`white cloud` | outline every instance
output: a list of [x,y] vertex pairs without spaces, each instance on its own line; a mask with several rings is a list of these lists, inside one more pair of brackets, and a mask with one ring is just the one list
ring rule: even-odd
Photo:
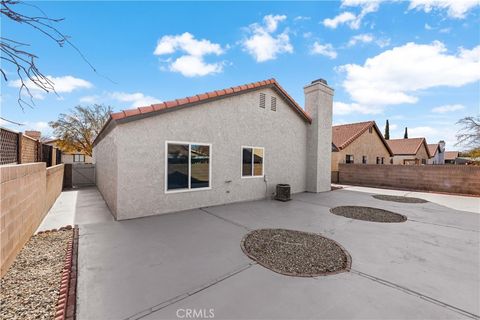
[[161,102],[162,101],[154,97],[148,96],[138,92],[136,93],[114,92],[109,94],[109,97],[112,99],[117,100],[121,102],[130,102],[133,108],[151,105],[152,104]]
[[[323,25],[326,27],[334,29],[338,27],[339,25],[347,23],[350,23],[350,26],[357,19],[356,15],[350,12],[344,12],[332,18],[327,18],[323,20]],[[355,28],[352,27],[352,29],[359,29],[357,28],[359,27]]]
[[379,114],[383,112],[384,111],[380,108],[373,106],[363,106],[359,104],[355,103],[346,103],[334,101],[333,106],[333,114],[336,115],[346,115],[354,113],[367,114]]
[[86,103],[90,104],[95,103],[99,100],[99,96],[97,95],[88,95],[90,96],[85,96],[80,98],[79,101],[82,103]]
[[316,41],[315,41],[310,51],[311,54],[316,54],[323,55],[331,59],[335,59],[337,57],[337,53],[331,44],[327,44],[323,45]]
[[431,26],[427,23],[425,23],[424,28],[427,30],[431,30],[434,28]]
[[399,127],[398,126],[397,124],[390,124],[389,122],[389,129],[391,130],[395,130]]
[[480,45],[470,50],[461,48],[456,54],[448,54],[443,43],[436,41],[431,44],[423,44],[409,43],[386,51],[372,58],[367,59],[364,65],[349,64],[341,66],[339,70],[346,72],[346,78],[343,82],[343,86],[349,94],[354,102],[363,105],[385,106],[406,103],[415,103],[418,99],[415,93],[419,91],[439,86],[458,87],[480,80]]
[[287,19],[286,15],[268,15],[263,18],[263,24],[253,23],[255,24],[250,25],[248,29],[251,34],[248,38],[244,39],[242,43],[244,50],[254,57],[257,62],[263,62],[276,59],[279,54],[286,53],[293,53],[293,47],[291,44],[287,29],[280,33],[276,33],[279,23]]
[[347,44],[347,46],[351,47],[356,45],[359,43],[374,43],[380,47],[382,48],[387,46],[391,43],[389,38],[382,38],[378,39],[376,38],[371,34],[357,34],[359,35],[352,36]]
[[450,105],[445,105],[433,108],[432,111],[432,112],[437,113],[445,113],[452,112],[465,109],[465,106],[460,104],[452,104]]
[[370,13],[375,12],[378,10],[380,3],[385,0],[342,0],[342,7],[358,7],[361,9],[359,14],[357,15],[349,11],[346,11],[338,15],[332,19],[327,19],[323,20],[324,26],[335,29],[339,25],[343,24],[347,24],[351,29],[359,29],[362,21],[365,16]]
[[186,32],[180,35],[168,35],[164,36],[158,40],[157,45],[154,51],[154,55],[160,56],[171,55],[177,52],[184,53],[179,57],[175,59],[171,57],[163,62],[169,63],[169,70],[173,72],[178,72],[187,77],[205,76],[209,74],[218,73],[223,71],[223,62],[209,63],[205,61],[204,56],[209,55],[214,55],[218,56],[224,53],[224,49],[220,45],[205,39],[198,40],[191,34]]
[[[73,77],[69,75],[65,76],[55,77],[49,75],[45,76],[52,82],[54,88],[57,93],[70,93],[73,91],[81,89],[87,89],[93,87],[91,83],[83,79]],[[27,86],[30,90],[34,98],[40,99],[44,99],[43,93],[46,92],[34,84],[31,80],[25,82]],[[9,85],[12,87],[20,88],[22,84],[21,79],[12,81]]]
[[424,137],[426,137],[438,134],[439,132],[439,130],[432,127],[426,126],[418,126],[420,127],[416,127],[408,128],[408,134],[409,138]]
[[433,10],[447,10],[447,15],[452,18],[460,19],[464,19],[466,15],[469,11],[475,7],[480,5],[480,2],[477,0],[411,0],[409,7],[410,10],[414,9],[418,10],[422,10],[427,13],[431,12]]
[[374,39],[374,37],[370,34],[359,34],[352,37],[351,38],[348,43],[348,46],[353,46],[357,44],[358,43],[369,43],[373,41]]
[[307,16],[298,16],[294,18],[294,21],[306,21],[311,20],[311,17]]

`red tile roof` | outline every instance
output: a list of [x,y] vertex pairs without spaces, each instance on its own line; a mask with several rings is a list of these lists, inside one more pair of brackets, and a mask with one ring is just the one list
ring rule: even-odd
[[125,110],[111,114],[111,120],[121,120],[127,118],[150,113],[166,109],[172,109],[178,107],[184,107],[202,102],[206,102],[211,99],[218,98],[224,98],[236,94],[256,89],[267,87],[271,87],[277,90],[284,98],[291,107],[305,120],[311,124],[312,119],[284,89],[283,89],[274,78],[266,80],[247,84],[239,86],[209,92],[179,99],[173,100],[138,108]]
[[375,129],[378,135],[391,155],[393,154],[389,146],[385,140],[382,134],[376,125],[375,121],[369,121],[365,122],[355,123],[333,126],[332,129],[332,142],[337,149],[340,150],[344,149],[359,137],[367,130],[371,128]]
[[154,115],[169,109],[173,109],[193,106],[197,104],[207,102],[212,99],[216,99],[225,98],[234,95],[264,88],[271,88],[277,91],[280,95],[297,114],[307,122],[311,123],[312,119],[305,111],[279,84],[274,78],[270,79],[233,87],[213,91],[192,96],[142,107],[120,111],[121,112],[111,113],[109,118],[102,128],[94,141],[94,145],[103,138],[104,132],[112,122],[127,120],[126,121],[139,119],[147,115]]
[[387,140],[387,142],[394,154],[395,155],[416,155],[423,143],[427,151],[428,156],[430,157],[429,150],[425,138],[411,138],[409,139],[395,139]]
[[435,156],[436,152],[437,154],[438,148],[438,143],[436,144],[428,144],[427,147],[428,145],[428,150],[430,154],[431,157]]
[[446,151],[444,156],[445,160],[454,160],[459,156],[459,152],[457,151]]

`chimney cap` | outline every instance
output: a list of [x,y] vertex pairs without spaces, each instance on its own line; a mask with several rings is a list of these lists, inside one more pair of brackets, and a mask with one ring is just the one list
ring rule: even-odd
[[327,85],[328,85],[327,81],[325,79],[321,78],[314,80],[311,82],[311,84],[320,83]]

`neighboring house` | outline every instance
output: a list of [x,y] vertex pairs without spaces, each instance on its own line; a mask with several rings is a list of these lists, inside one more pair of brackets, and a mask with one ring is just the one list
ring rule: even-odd
[[428,159],[431,157],[429,151],[425,138],[411,138],[409,139],[395,139],[387,140],[387,142],[394,155],[392,159],[391,158],[391,163],[397,165],[414,165],[427,164]]
[[457,151],[446,151],[445,154],[445,164],[458,164],[457,158],[458,159],[459,157],[459,152]]
[[440,142],[436,144],[428,144],[428,149],[431,157],[430,158],[427,162],[429,164],[444,164],[445,162],[444,156],[445,154],[445,143],[442,139],[442,141],[438,141]]
[[196,208],[272,197],[276,184],[290,184],[292,193],[305,192],[321,192],[330,190],[331,134],[333,91],[324,80],[317,80],[304,87],[306,112],[274,79],[215,91],[144,107],[113,113],[94,142],[94,156],[97,186],[117,220],[146,216]]
[[332,177],[332,182],[338,182],[338,168],[340,163],[371,164],[389,164],[393,154],[382,134],[376,125],[375,121],[367,121],[369,122],[354,123],[335,126],[332,127],[332,159],[331,163]]
[[[62,163],[68,164],[79,163],[93,163],[93,158],[83,152],[80,151],[76,152],[68,152],[62,151],[62,153],[61,157]],[[58,148],[58,147],[57,143],[58,139],[51,139],[53,140],[44,141],[44,144],[50,145]]]

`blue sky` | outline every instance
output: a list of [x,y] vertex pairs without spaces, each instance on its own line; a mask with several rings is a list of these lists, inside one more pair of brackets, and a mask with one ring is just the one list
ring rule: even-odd
[[[67,34],[99,72],[94,73],[75,51],[68,46],[61,48],[40,33],[2,18],[1,22],[2,36],[31,44],[31,50],[37,54],[39,68],[54,81],[58,96],[35,91],[35,107],[22,110],[18,105],[15,70],[3,63],[10,81],[2,81],[1,117],[26,124],[22,127],[1,123],[18,131],[40,128],[47,136],[52,134],[47,123],[78,104],[109,103],[116,111],[274,77],[303,106],[303,86],[314,79],[323,78],[335,89],[334,124],[375,120],[382,131],[387,118],[391,121],[391,138],[402,138],[404,127],[409,127],[409,137],[425,136],[430,144],[444,138],[447,142],[447,149],[455,150],[456,121],[464,116],[480,114],[480,41],[478,1],[439,0],[384,1],[345,0],[341,2],[176,2],[34,2],[50,17],[66,19],[55,26]],[[21,6],[24,12],[35,13],[36,8]]]

